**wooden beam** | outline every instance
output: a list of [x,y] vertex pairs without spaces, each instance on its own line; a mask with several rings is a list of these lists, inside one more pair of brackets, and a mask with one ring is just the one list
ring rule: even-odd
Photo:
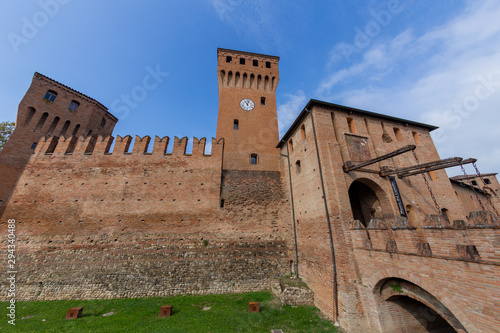
[[421,168],[431,167],[439,165],[462,161],[462,157],[451,157],[453,158],[449,158],[431,162],[413,166],[408,167],[394,170],[381,170],[380,174],[382,177],[392,175],[396,175],[414,170],[423,169]]
[[345,173],[359,169],[364,167],[381,161],[401,154],[415,149],[417,147],[414,145],[409,145],[395,151],[370,160],[353,166],[352,162],[348,161],[344,164],[343,168]]
[[473,158],[468,159],[457,162],[450,163],[445,165],[438,166],[425,168],[423,169],[405,173],[401,174],[398,174],[398,178],[402,178],[427,172],[446,168],[462,165],[476,162],[477,160]]

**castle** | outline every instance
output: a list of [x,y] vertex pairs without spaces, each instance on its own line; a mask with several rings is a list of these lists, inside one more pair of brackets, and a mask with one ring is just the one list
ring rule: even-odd
[[[282,275],[298,275],[314,293],[314,305],[348,332],[495,332],[500,326],[500,209],[496,174],[472,175],[448,178],[443,168],[475,162],[459,157],[441,160],[429,134],[435,126],[311,99],[283,137],[279,140],[275,91],[279,81],[279,57],[218,48],[219,109],[216,135],[209,155],[205,153],[206,138],[194,138],[192,154],[186,154],[187,138],[136,137],[132,147],[132,137],[111,137],[117,119],[98,101],[36,72],[30,87],[19,105],[15,129],[0,155],[0,211],[3,240],[7,239],[7,220],[15,219],[17,252],[17,300],[80,299],[160,296],[189,293],[197,294],[256,291],[266,289]],[[4,276],[1,290],[9,289]],[[2,251],[7,252],[6,242],[2,242]],[[7,267],[7,256],[0,261]]]

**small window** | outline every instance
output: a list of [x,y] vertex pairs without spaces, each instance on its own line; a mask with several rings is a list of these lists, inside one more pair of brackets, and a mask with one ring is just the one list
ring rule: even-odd
[[491,184],[491,181],[488,179],[484,179],[485,184]]
[[293,142],[291,138],[289,141],[289,151],[290,153],[293,152]]
[[347,120],[349,132],[354,134],[356,133],[356,129],[354,121],[352,118],[347,118]]
[[299,174],[301,173],[301,164],[300,160],[297,160],[295,164],[296,164],[296,173]]
[[227,63],[231,63],[232,61],[232,56],[226,56],[226,61]]
[[51,102],[55,102],[54,101],[57,95],[57,93],[51,90],[48,90],[45,95],[44,99]]
[[239,61],[241,65],[244,65],[245,63],[245,58],[240,58]]
[[400,129],[395,127],[393,128],[397,141],[403,141],[403,137]]
[[31,147],[32,151],[33,150],[36,148],[37,144],[37,142],[33,142],[32,146]]
[[257,164],[257,154],[251,154],[250,163],[253,164]]
[[442,211],[441,212],[444,219],[449,225],[450,222],[448,213],[448,209],[444,208],[440,210]]
[[233,129],[238,130],[239,126],[239,121],[236,119],[234,120]]
[[257,67],[258,65],[258,60],[253,60],[253,66]]
[[416,145],[421,145],[421,143],[419,135],[417,132],[412,132],[413,137]]
[[270,61],[266,61],[266,68],[271,68],[271,62]]
[[72,111],[77,111],[77,110],[80,105],[80,103],[76,101],[72,100],[69,106],[68,109]]
[[265,105],[266,101],[266,98],[265,97],[261,97],[261,105]]
[[302,140],[306,140],[306,138],[305,125],[302,125],[300,130],[301,132],[301,136]]
[[87,135],[87,136],[91,136],[93,132],[92,130],[89,130],[88,134]]
[[471,181],[472,185],[477,186],[478,185],[477,181],[473,180]]
[[105,127],[106,123],[106,119],[103,117],[101,121],[100,127],[102,128]]

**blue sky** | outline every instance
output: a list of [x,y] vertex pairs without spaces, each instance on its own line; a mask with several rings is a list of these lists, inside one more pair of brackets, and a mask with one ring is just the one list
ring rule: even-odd
[[[455,156],[479,158],[478,166],[482,172],[500,172],[500,109],[500,2],[492,0],[478,1],[415,1],[405,0],[371,1],[192,0],[162,1],[27,0],[23,1],[3,1],[0,17],[0,120],[14,120],[18,104],[29,86],[33,73],[37,71],[97,99],[119,118],[114,135],[215,137],[218,105],[216,68],[216,48],[220,47],[280,56],[280,80],[277,95],[280,132],[284,132],[311,97],[317,99],[441,126],[434,136],[441,158]],[[157,85],[132,106],[125,107],[121,98],[143,84],[143,79],[151,70],[161,73]],[[449,175],[456,175],[461,170],[450,170]]]

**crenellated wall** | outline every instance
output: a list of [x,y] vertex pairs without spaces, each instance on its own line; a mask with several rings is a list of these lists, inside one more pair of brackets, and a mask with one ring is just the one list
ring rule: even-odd
[[[86,298],[136,297],[190,293],[220,293],[265,290],[274,278],[290,273],[290,234],[288,227],[287,205],[279,172],[233,172],[222,177],[223,140],[212,139],[211,155],[205,154],[206,139],[194,139],[192,154],[186,154],[187,138],[173,138],[172,153],[166,153],[170,139],[155,137],[154,144],[149,137],[136,137],[134,145],[130,136],[118,137],[111,153],[113,137],[50,137],[41,139],[20,178],[2,220],[15,219],[18,247],[18,300]],[[230,189],[247,193],[253,200],[246,200],[229,194],[223,196],[225,204],[221,206],[221,192]],[[7,229],[2,228],[2,238]]]

